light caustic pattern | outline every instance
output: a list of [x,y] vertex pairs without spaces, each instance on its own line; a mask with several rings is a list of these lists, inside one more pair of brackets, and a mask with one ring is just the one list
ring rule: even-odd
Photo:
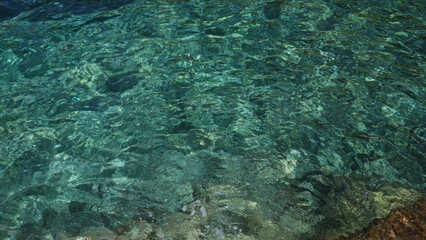
[[7,14],[0,19],[0,238],[19,238],[66,234],[70,236],[121,236],[130,239],[214,239],[313,239],[327,239],[353,232],[367,225],[373,218],[386,216],[395,207],[409,204],[424,196],[425,122],[425,6],[419,1],[143,1],[40,1],[26,3],[10,1],[0,6]]

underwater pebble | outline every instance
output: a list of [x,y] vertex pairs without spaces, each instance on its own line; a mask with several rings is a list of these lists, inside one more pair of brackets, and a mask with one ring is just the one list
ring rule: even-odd
[[69,240],[69,237],[64,233],[57,233],[55,236],[55,240]]
[[200,209],[201,213],[202,213],[202,217],[204,218],[207,217],[207,213],[206,208],[202,206]]
[[223,231],[217,228],[215,228],[215,232],[216,236],[220,239],[225,239],[225,235],[224,235]]
[[46,235],[41,239],[44,240],[54,240],[53,236],[50,234]]

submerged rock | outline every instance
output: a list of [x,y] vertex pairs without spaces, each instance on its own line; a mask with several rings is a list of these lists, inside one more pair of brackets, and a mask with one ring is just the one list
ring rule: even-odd
[[141,221],[138,223],[134,224],[130,230],[127,234],[128,239],[135,240],[143,239],[147,239],[152,232],[153,230],[151,224],[145,221]]
[[83,87],[89,89],[97,89],[101,87],[106,76],[100,66],[96,63],[83,62],[75,67],[70,71],[66,73],[67,81],[67,85],[66,87],[70,88],[79,87]]
[[281,14],[280,13],[280,4],[282,4],[278,1],[274,1],[274,2],[267,3],[264,7],[263,12],[266,19],[271,20],[279,18]]
[[80,239],[101,240],[115,240],[117,237],[114,232],[107,228],[100,228],[96,229],[92,229],[85,231],[84,232],[82,235],[74,238],[71,238],[71,240],[75,239],[76,240]]
[[137,85],[139,79],[136,75],[127,73],[128,74],[114,76],[108,79],[105,83],[106,87],[109,91],[116,92],[123,92],[132,88],[136,85]]
[[386,239],[393,239],[397,240],[410,239],[416,240],[417,239],[426,239],[426,199],[421,199],[411,206],[396,209],[384,219],[376,219],[371,222],[369,226],[356,236],[354,236],[344,239],[351,240],[360,240],[369,239],[373,240]]

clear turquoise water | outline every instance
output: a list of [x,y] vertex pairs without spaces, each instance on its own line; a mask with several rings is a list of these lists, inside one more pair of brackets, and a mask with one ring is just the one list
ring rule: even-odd
[[0,239],[34,239],[66,233],[70,236],[82,236],[91,229],[109,228],[112,235],[122,235],[132,239],[132,226],[139,221],[145,223],[146,239],[327,239],[351,233],[365,226],[375,217],[383,217],[396,207],[409,204],[425,195],[425,87],[426,51],[425,4],[421,1],[221,1],[123,1],[75,1],[34,1],[5,1],[0,4]]

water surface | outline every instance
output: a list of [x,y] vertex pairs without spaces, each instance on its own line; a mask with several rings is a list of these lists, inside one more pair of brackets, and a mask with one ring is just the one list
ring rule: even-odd
[[426,7],[422,1],[325,1],[238,1],[108,0],[16,1],[0,2],[0,239],[36,239],[51,235],[85,236],[92,231],[135,238],[160,239],[328,239],[351,233],[367,225],[372,219],[385,216],[395,207],[409,204],[425,195],[425,50],[425,19]]

